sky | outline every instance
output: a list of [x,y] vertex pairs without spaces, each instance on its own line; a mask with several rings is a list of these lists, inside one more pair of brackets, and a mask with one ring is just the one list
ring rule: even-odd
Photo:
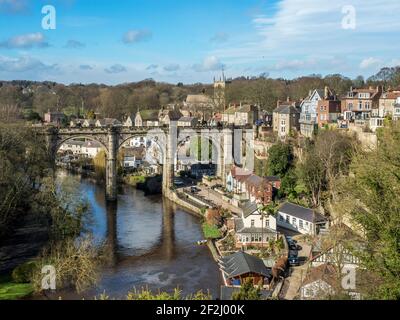
[[[224,71],[227,77],[268,75],[273,78],[284,78],[289,79],[312,74],[324,75],[338,73],[354,78],[359,75],[367,77],[379,71],[381,67],[400,65],[400,0],[172,0],[0,0],[0,80],[46,80],[64,83],[97,83],[114,84],[138,81],[149,78],[170,83],[210,83]],[[56,15],[49,15],[48,6],[52,6]]]

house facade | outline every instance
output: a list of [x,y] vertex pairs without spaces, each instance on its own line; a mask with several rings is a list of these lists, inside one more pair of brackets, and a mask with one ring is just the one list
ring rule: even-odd
[[152,109],[154,110],[147,110],[139,111],[136,113],[134,123],[135,123],[135,127],[156,127],[160,125],[159,118],[159,112],[160,111]]
[[299,126],[300,111],[299,110],[296,103],[290,101],[282,102],[278,101],[277,107],[273,112],[273,131],[277,133],[279,138],[283,139],[290,135],[294,131],[298,131],[300,127]]
[[327,229],[327,219],[320,214],[311,209],[307,208],[287,202],[279,208],[277,218],[277,223],[280,227],[301,233],[302,234],[316,235],[322,230]]
[[244,126],[250,124],[254,124],[258,119],[258,107],[253,105],[241,105],[237,106],[233,105],[226,110],[222,113],[222,122],[227,124],[231,124],[239,126]]
[[227,175],[226,182],[226,186],[227,190],[237,196],[242,200],[248,200],[259,203],[265,205],[269,204],[273,199],[274,193],[274,189],[280,189],[280,178],[272,176],[270,177],[260,177],[252,173],[247,170],[234,166]]
[[159,120],[161,125],[167,125],[169,126],[171,122],[175,122],[179,121],[179,119],[183,117],[183,115],[179,110],[173,109],[171,110],[167,109],[163,109],[162,111],[161,109],[159,116]]
[[236,246],[238,249],[247,246],[261,247],[267,245],[271,241],[276,241],[278,236],[277,231],[276,233],[277,225],[276,218],[272,215],[268,215],[264,216],[260,211],[256,202],[248,201],[242,209],[242,214],[240,218],[235,218],[234,220],[236,240]]
[[198,125],[199,121],[198,118],[194,117],[181,117],[178,121],[178,127],[193,127],[197,125]]
[[103,127],[118,126],[122,126],[122,124],[119,120],[112,118],[106,118],[102,119],[96,120],[95,125],[97,127]]
[[350,122],[358,122],[362,123],[371,118],[373,109],[379,110],[379,102],[382,94],[383,88],[379,86],[375,88],[370,87],[367,89],[360,89],[350,88],[350,90],[341,100],[342,111],[344,119]]
[[318,101],[317,106],[317,121],[318,127],[323,127],[331,123],[336,123],[338,119],[341,115],[341,101],[337,97],[335,93],[331,91],[327,86],[324,90],[324,95],[322,99]]
[[95,141],[87,141],[83,144],[81,153],[86,157],[91,159],[96,157],[97,154],[101,151],[103,147],[99,142]]
[[385,118],[384,117],[390,116],[394,117],[396,104],[398,104],[398,100],[400,99],[400,90],[390,90],[388,91],[383,93],[379,100],[379,117]]
[[64,113],[56,111],[48,111],[48,112],[44,114],[44,122],[50,124],[61,124],[65,117]]
[[302,101],[300,106],[301,108],[301,112],[299,121],[300,125],[300,131],[303,136],[311,138],[313,135],[316,127],[318,123],[318,102],[324,98],[324,91],[317,89],[310,92],[306,99]]

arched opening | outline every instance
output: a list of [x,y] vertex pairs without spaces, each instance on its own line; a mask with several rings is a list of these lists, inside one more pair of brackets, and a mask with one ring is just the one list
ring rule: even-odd
[[104,180],[106,175],[106,161],[109,153],[107,148],[104,143],[90,136],[73,136],[65,139],[58,143],[55,150],[55,158],[57,167],[67,169],[74,172],[90,174],[97,178]]
[[159,137],[148,135],[131,135],[121,140],[117,152],[117,159],[118,173],[125,183],[139,187],[144,189],[144,191],[151,194],[161,192],[162,184],[163,164],[164,158],[164,150],[162,147],[162,142]]
[[200,180],[205,176],[215,177],[219,174],[218,169],[222,150],[219,136],[207,135],[199,133],[197,134],[187,135],[183,137],[180,137],[175,154],[175,171],[182,177],[190,178],[196,180]]

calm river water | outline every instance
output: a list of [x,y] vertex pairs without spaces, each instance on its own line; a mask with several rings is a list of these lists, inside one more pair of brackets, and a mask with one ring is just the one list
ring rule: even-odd
[[[160,196],[145,196],[143,192],[128,186],[121,187],[117,204],[106,204],[104,185],[97,185],[94,181],[75,176],[60,174],[59,179],[73,179],[78,182],[81,194],[86,198],[90,205],[90,215],[91,221],[88,227],[98,241],[107,241],[110,245],[110,265],[103,268],[100,283],[84,295],[89,298],[104,292],[112,298],[125,298],[127,293],[135,287],[139,289],[146,286],[154,290],[172,290],[179,286],[185,295],[201,290],[205,291],[209,290],[214,299],[219,297],[219,289],[221,282],[221,276],[217,266],[207,246],[196,246],[196,241],[203,238],[199,219]],[[78,298],[74,293],[64,293],[63,298]]]

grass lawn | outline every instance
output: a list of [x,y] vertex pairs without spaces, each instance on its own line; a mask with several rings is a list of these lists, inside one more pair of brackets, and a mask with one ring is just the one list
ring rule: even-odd
[[219,229],[214,225],[210,225],[206,223],[205,222],[202,226],[203,231],[205,238],[210,239],[216,239],[221,237],[221,233]]
[[0,300],[14,300],[22,298],[29,295],[33,293],[33,288],[31,284],[18,284],[10,282],[5,282],[7,283],[0,283]]

